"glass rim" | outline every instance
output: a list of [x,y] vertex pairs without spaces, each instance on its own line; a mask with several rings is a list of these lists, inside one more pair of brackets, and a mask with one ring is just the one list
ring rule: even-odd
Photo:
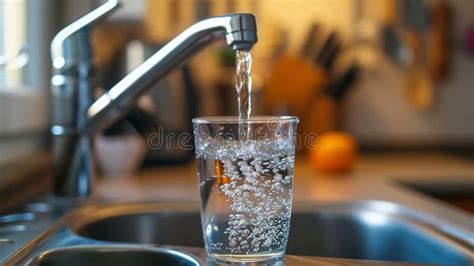
[[249,123],[254,124],[258,123],[279,122],[294,122],[298,123],[300,119],[296,116],[253,116],[248,119],[240,119],[236,116],[206,116],[204,117],[198,117],[192,119],[193,124],[228,124]]

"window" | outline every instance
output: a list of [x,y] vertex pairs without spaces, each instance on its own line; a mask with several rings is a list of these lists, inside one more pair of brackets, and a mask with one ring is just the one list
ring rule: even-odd
[[49,44],[53,31],[53,17],[50,12],[55,8],[52,0],[0,0],[0,164],[20,156],[26,155],[43,148],[47,137],[48,115],[49,80],[50,76]]
[[26,35],[26,0],[1,0],[0,3],[0,91],[10,87],[14,87],[22,83],[23,73],[23,69],[27,62],[27,54],[20,51],[25,51]]

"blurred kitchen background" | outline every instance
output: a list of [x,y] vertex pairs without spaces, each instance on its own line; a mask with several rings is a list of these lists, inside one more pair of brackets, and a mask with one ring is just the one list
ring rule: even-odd
[[[298,115],[301,119],[299,130],[302,134],[336,132],[343,134],[330,137],[328,143],[346,143],[342,149],[353,153],[392,152],[425,152],[442,151],[472,159],[474,144],[474,4],[471,0],[249,0],[223,1],[219,0],[136,0],[122,2],[124,6],[92,30],[96,96],[108,89],[165,43],[194,22],[210,16],[234,12],[249,12],[256,15],[259,41],[252,51],[253,61],[253,114]],[[15,182],[16,178],[6,174],[30,170],[36,173],[50,169],[49,159],[50,91],[51,66],[49,45],[56,32],[105,1],[97,0],[0,0],[0,170],[0,182]],[[119,153],[124,141],[113,137],[139,136],[146,140],[160,129],[164,134],[190,132],[190,118],[198,116],[235,115],[237,110],[234,86],[234,54],[222,43],[218,42],[192,58],[188,63],[156,85],[156,89],[143,98],[129,115],[102,133],[96,144],[99,165],[111,164],[108,159]],[[155,167],[172,164],[192,164],[193,152],[182,150],[174,143],[169,147],[150,149],[141,157],[142,144],[125,148],[131,154],[136,151],[137,163]],[[128,162],[131,158],[126,157],[110,159],[116,162]],[[114,172],[113,166],[102,166],[102,171]],[[323,169],[332,162],[316,162]],[[355,159],[337,168],[346,169]]]

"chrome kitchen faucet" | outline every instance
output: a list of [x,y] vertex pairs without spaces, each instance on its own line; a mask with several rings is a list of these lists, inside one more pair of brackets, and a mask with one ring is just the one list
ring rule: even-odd
[[92,140],[95,132],[106,127],[127,113],[141,95],[150,88],[150,84],[157,81],[206,45],[220,38],[225,38],[227,44],[234,50],[250,50],[257,41],[255,17],[251,14],[231,14],[208,18],[196,23],[178,35],[120,81],[94,102],[92,96],[92,86],[90,81],[92,73],[92,51],[90,43],[90,32],[93,25],[119,7],[120,3],[116,0],[107,2],[61,30],[54,38],[51,44],[51,56],[53,68],[53,75],[51,80],[52,100],[52,123],[54,170],[54,195],[75,198],[90,196],[94,172],[92,160]]

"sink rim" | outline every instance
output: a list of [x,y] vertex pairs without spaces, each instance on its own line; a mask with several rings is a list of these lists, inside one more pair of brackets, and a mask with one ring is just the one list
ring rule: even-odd
[[188,261],[196,264],[194,265],[202,265],[198,258],[191,254],[185,251],[181,250],[175,250],[161,246],[149,246],[134,244],[108,244],[104,245],[94,244],[90,244],[86,245],[82,245],[59,247],[51,248],[39,253],[31,258],[25,265],[35,265],[35,263],[40,261],[43,257],[64,251],[91,251],[100,253],[106,251],[128,251],[137,252],[142,251],[154,253],[163,253],[163,254],[176,256]]
[[[77,233],[78,229],[89,223],[95,222],[103,219],[127,215],[140,214],[150,214],[160,212],[168,212],[172,213],[181,212],[199,212],[199,205],[196,203],[167,203],[146,202],[142,203],[124,203],[102,204],[91,205],[80,207],[69,214],[75,217],[67,223],[73,231],[75,233]],[[158,211],[154,209],[160,209]]]

